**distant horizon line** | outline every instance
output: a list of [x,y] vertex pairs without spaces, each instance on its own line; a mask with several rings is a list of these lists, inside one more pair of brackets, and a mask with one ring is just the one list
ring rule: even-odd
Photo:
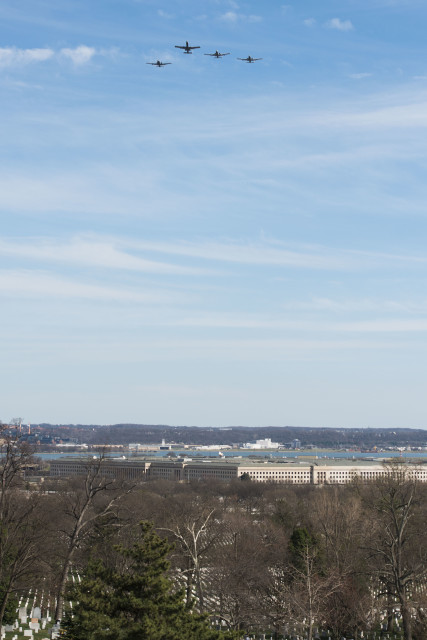
[[34,428],[53,427],[59,428],[64,427],[100,428],[119,427],[138,427],[178,429],[203,429],[223,431],[229,431],[235,429],[293,429],[317,431],[325,430],[338,431],[384,431],[388,432],[399,431],[426,431],[427,427],[374,427],[370,426],[364,427],[323,427],[307,426],[285,425],[261,425],[257,426],[243,425],[215,426],[210,425],[206,426],[194,425],[175,425],[159,423],[155,424],[132,422],[102,423],[76,423],[66,422],[62,423],[48,422],[28,422],[20,421],[20,424],[4,423],[0,423],[6,427],[30,427]]

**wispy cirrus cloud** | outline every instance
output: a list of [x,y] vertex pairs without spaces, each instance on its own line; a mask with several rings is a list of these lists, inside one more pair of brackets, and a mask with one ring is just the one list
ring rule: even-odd
[[[297,335],[323,336],[330,333],[335,334],[367,334],[414,333],[427,331],[427,317],[392,317],[388,314],[381,317],[364,319],[352,321],[347,319],[339,320],[328,318],[323,319],[299,317],[293,316],[291,320],[286,315],[272,314],[270,317],[264,314],[252,313],[217,312],[211,311],[207,313],[203,312],[187,313],[171,313],[157,321],[163,326],[223,329],[264,330],[293,332]],[[269,343],[269,339],[261,338],[254,342]]]
[[239,22],[246,22],[253,23],[262,21],[262,17],[254,14],[249,14],[249,15],[236,12],[237,11],[228,11],[220,16],[221,20],[227,23],[233,24]]
[[132,241],[127,241],[128,245],[149,251],[216,261],[254,265],[271,265],[324,270],[334,269],[361,270],[368,268],[396,265],[426,263],[425,259],[421,257],[341,249],[323,246],[303,247],[295,247],[289,248],[274,242],[215,242],[184,242],[180,243]]
[[[356,272],[371,269],[414,267],[427,264],[425,258],[412,255],[394,254],[343,249],[326,246],[288,246],[272,241],[247,242],[232,240],[225,242],[196,241],[178,242],[133,240],[129,238],[94,236],[79,236],[64,240],[45,238],[28,238],[18,241],[11,239],[0,239],[0,256],[23,261],[36,261],[46,264],[65,264],[76,267],[87,267],[170,276],[220,276],[225,273],[218,266],[224,263],[268,267]],[[163,254],[168,257],[167,261],[154,259],[152,255]],[[330,303],[317,301],[317,308],[326,309]],[[205,267],[207,262],[218,263],[217,267]]]
[[158,9],[157,13],[159,17],[170,20],[175,18],[174,14],[165,12],[164,10],[160,9]]
[[229,11],[224,14],[221,15],[221,20],[225,21],[223,22],[233,23],[237,22],[238,18],[238,14],[234,11]]
[[102,268],[133,271],[145,273],[165,275],[205,275],[210,272],[205,269],[194,267],[187,267],[148,259],[135,255],[123,249],[120,244],[109,239],[94,239],[74,238],[67,242],[48,239],[33,238],[33,239],[21,242],[0,240],[0,255],[29,260],[36,260],[47,263],[64,263],[76,266],[89,266],[95,268]]
[[342,20],[339,18],[333,18],[328,21],[327,21],[325,26],[328,28],[337,30],[342,31],[349,31],[354,29],[354,27],[351,21],[349,20]]
[[335,327],[331,326],[333,330],[345,332],[368,333],[402,333],[425,332],[427,331],[427,319],[423,318],[403,319],[390,319],[379,319],[344,323],[335,325]]
[[90,284],[78,280],[55,275],[46,272],[30,270],[8,270],[0,270],[0,292],[4,295],[15,298],[47,298],[84,299],[96,301],[112,301],[150,303],[170,303],[174,296],[169,293],[160,293],[156,291],[146,291],[127,289],[123,287],[116,288],[97,284]]
[[366,72],[363,72],[359,73],[354,73],[349,75],[350,78],[353,79],[362,79],[367,78],[372,76],[372,73]]
[[390,314],[399,315],[406,319],[411,315],[417,314],[423,316],[427,315],[427,299],[416,300],[377,298],[356,297],[350,298],[345,297],[341,298],[315,297],[308,300],[294,300],[283,303],[281,307],[283,310],[295,312],[321,313],[322,315],[330,313],[338,315],[375,313],[376,316],[381,315],[389,316]]

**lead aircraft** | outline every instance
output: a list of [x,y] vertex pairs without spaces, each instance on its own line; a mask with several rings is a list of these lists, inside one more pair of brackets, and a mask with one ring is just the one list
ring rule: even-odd
[[184,46],[179,45],[175,45],[175,48],[178,48],[182,49],[185,54],[192,54],[192,50],[201,48],[199,47],[201,46],[189,46],[189,44],[187,40],[186,43]]

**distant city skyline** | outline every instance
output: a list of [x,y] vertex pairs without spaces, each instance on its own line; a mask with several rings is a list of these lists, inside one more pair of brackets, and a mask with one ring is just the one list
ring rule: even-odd
[[[0,417],[4,422],[19,414],[26,423],[133,423],[214,426],[303,425],[317,427],[427,427],[424,396],[427,322],[426,255],[427,75],[425,28],[427,6],[418,0],[371,0],[286,3],[222,0],[193,1],[99,0],[56,3],[51,0],[3,0],[0,7],[1,152],[0,157],[0,321],[2,360]],[[174,47],[188,42],[201,48],[188,55]],[[161,69],[145,63],[158,60],[173,63]],[[236,59],[250,56],[263,59],[251,65]],[[203,55],[215,51],[231,53],[222,59]]]

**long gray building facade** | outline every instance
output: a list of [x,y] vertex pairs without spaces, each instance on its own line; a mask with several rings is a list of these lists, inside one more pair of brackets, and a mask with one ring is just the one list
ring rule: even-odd
[[[186,459],[180,460],[158,459],[115,459],[107,458],[102,461],[102,476],[132,481],[140,481],[152,479],[161,479],[179,482],[187,482],[197,480],[229,481],[244,477],[257,482],[275,482],[291,484],[346,484],[358,478],[362,481],[374,480],[390,473],[392,469],[400,468],[409,476],[422,482],[427,482],[427,464],[402,464],[398,466],[378,463],[358,463],[354,461],[335,462],[314,462],[252,461],[231,459],[227,460],[196,460]],[[88,458],[68,458],[64,457],[51,461],[49,474],[53,477],[68,477],[78,475],[86,475],[88,468],[95,460]]]

